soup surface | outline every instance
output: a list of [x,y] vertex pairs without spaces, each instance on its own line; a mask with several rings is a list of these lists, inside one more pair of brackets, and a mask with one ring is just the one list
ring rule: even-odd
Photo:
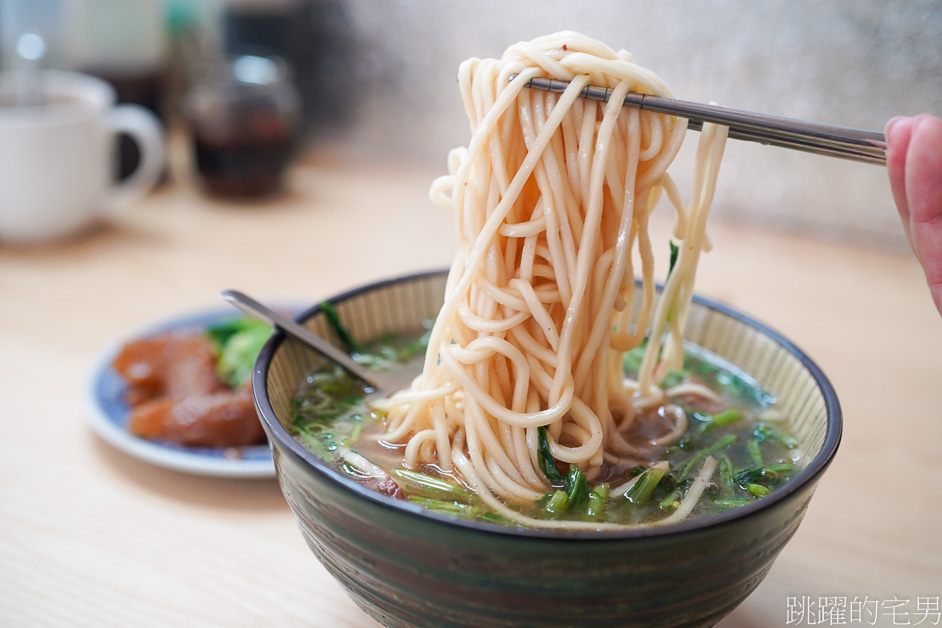
[[[543,519],[612,523],[630,526],[667,523],[690,495],[695,503],[688,517],[699,517],[747,504],[767,495],[797,474],[803,462],[798,440],[788,432],[786,417],[775,407],[775,399],[740,369],[698,346],[687,343],[683,370],[672,372],[663,384],[669,400],[635,421],[627,439],[641,451],[633,463],[605,465],[591,480],[579,470],[552,459],[542,427],[540,465],[550,486],[540,500],[506,505],[528,516]],[[296,440],[320,458],[357,481],[396,498],[405,499],[441,513],[517,526],[489,508],[460,478],[431,465],[410,468],[403,465],[402,445],[383,441],[384,416],[368,407],[360,382],[338,367],[324,367],[308,375],[295,397],[296,416],[289,428]],[[372,368],[420,373],[426,347],[427,329],[412,334],[379,339],[353,353],[355,359]],[[682,435],[667,447],[655,443],[676,425],[677,413],[684,413],[688,422]],[[635,377],[644,349],[643,345],[624,356],[625,376]],[[686,384],[704,385],[717,394],[712,400],[685,392]],[[704,475],[699,488],[695,488],[700,473]]]

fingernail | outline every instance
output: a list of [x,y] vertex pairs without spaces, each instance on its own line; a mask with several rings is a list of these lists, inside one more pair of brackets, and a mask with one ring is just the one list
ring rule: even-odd
[[932,118],[932,116],[925,113],[923,113],[918,115],[913,118],[912,128],[914,132],[921,126],[925,123],[929,122]]
[[910,126],[912,123],[912,118],[904,116],[897,116],[890,119],[887,123],[885,127],[884,133],[888,142],[892,142],[898,134],[900,129],[905,126]]

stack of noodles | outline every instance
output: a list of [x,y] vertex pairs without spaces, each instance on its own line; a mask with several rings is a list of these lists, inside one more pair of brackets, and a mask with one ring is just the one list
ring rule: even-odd
[[[384,401],[388,426],[383,441],[404,444],[404,462],[409,466],[430,465],[465,482],[489,505],[509,519],[535,526],[574,525],[570,522],[540,521],[524,516],[509,505],[537,500],[550,486],[538,465],[538,427],[545,425],[553,458],[578,467],[592,480],[604,465],[628,464],[640,451],[624,437],[638,416],[667,400],[659,382],[683,360],[682,331],[691,299],[698,257],[707,246],[705,225],[728,129],[705,124],[698,147],[692,198],[686,208],[666,171],[686,135],[686,121],[621,106],[627,92],[672,96],[661,78],[631,61],[631,56],[576,33],[563,32],[510,46],[501,59],[468,59],[459,68],[460,89],[473,134],[468,147],[449,153],[449,175],[434,181],[431,199],[454,213],[461,244],[448,276],[444,304],[431,332],[424,369],[409,388]],[[677,261],[655,309],[655,283],[648,217],[663,193],[678,211],[674,236],[680,241]],[[623,354],[641,343],[649,336],[638,380],[627,380],[622,372]],[[557,95],[524,87],[535,76],[571,81],[565,92]],[[577,96],[587,84],[612,88],[609,103],[593,102]],[[679,437],[686,425],[680,412],[674,430],[657,442],[662,446]],[[635,299],[633,257],[640,258],[641,298]]]

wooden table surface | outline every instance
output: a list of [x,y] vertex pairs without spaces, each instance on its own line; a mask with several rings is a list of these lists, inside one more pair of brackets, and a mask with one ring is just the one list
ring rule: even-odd
[[[93,361],[104,348],[131,330],[191,311],[216,307],[220,289],[237,288],[271,301],[311,303],[361,283],[449,264],[455,245],[451,216],[429,204],[426,191],[434,172],[392,163],[355,163],[315,157],[292,173],[289,195],[257,205],[210,201],[186,183],[166,186],[96,230],[72,241],[41,247],[0,246],[0,386],[3,410],[0,443],[0,626],[376,626],[346,596],[308,550],[274,479],[216,479],[157,468],[112,448],[91,431],[80,407]],[[823,367],[838,391],[845,416],[844,438],[835,461],[824,477],[802,525],[756,593],[719,625],[723,628],[810,624],[795,613],[845,605],[844,616],[831,615],[832,625],[937,624],[942,581],[942,319],[935,310],[913,257],[716,223],[710,232],[716,249],[702,259],[698,291],[739,307],[787,335]],[[654,220],[656,232],[667,234],[668,211]]]

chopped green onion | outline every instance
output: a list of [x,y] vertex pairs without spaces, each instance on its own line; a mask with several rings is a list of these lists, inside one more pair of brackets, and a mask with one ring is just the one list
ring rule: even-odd
[[752,461],[757,467],[764,467],[764,462],[759,445],[759,439],[753,438],[747,442],[747,450]]
[[724,454],[719,457],[719,468],[721,480],[726,484],[728,484],[732,482],[735,471],[733,464],[730,458],[727,454]]
[[733,443],[737,441],[738,437],[734,434],[727,434],[708,446],[696,452],[687,462],[677,482],[679,485],[688,478],[693,468],[700,462],[708,456],[712,455],[728,447]]
[[672,509],[678,507],[683,493],[683,492],[680,488],[675,489],[665,498],[659,503],[659,508],[662,510]]
[[470,499],[469,493],[463,488],[457,484],[419,472],[405,469],[394,469],[391,473],[397,478],[417,488],[443,496],[461,499]]
[[566,511],[568,504],[568,497],[565,491],[557,489],[551,493],[549,498],[543,507],[544,511],[552,515],[559,515]]
[[743,374],[725,371],[721,371],[716,374],[715,382],[721,389],[734,399],[755,404],[765,409],[775,402],[775,398],[761,388],[755,380]]
[[320,303],[320,308],[324,313],[328,322],[342,344],[344,344],[348,351],[359,353],[365,353],[362,346],[354,340],[346,328],[341,322],[338,314],[332,304],[327,301]]
[[670,249],[669,270],[668,268],[667,278],[669,278],[675,266],[678,256],[679,248],[673,241],[669,241]]
[[626,499],[634,504],[640,504],[645,502],[650,498],[661,479],[667,471],[657,467],[651,467],[645,472],[625,494]]
[[749,467],[739,471],[733,476],[733,480],[739,485],[744,487],[749,484],[758,483],[767,478],[763,467]]
[[569,470],[566,482],[566,492],[569,506],[574,509],[579,508],[585,503],[589,495],[588,482],[584,473],[576,466],[572,465]]
[[712,415],[698,415],[708,419],[701,427],[701,433],[706,433],[715,428],[723,426],[734,422],[740,419],[742,415],[738,409],[730,408],[719,413]]
[[329,453],[328,448],[324,445],[323,441],[310,431],[302,427],[298,427],[296,435],[320,458],[325,460],[329,460]]
[[770,493],[770,489],[760,484],[747,484],[746,489],[749,493],[755,497],[762,497]]
[[704,454],[704,457],[715,454],[731,445],[739,439],[735,434],[727,434],[727,435],[719,439],[703,450]]
[[764,423],[759,423],[754,430],[754,435],[759,441],[763,441],[767,439],[773,439],[777,440],[788,449],[794,449],[799,445],[799,441],[794,437],[784,432],[780,429],[774,426]]
[[600,484],[593,487],[588,496],[586,508],[586,513],[589,518],[595,519],[599,517],[603,511],[609,490],[609,484]]
[[475,511],[473,506],[454,501],[449,501],[425,497],[416,495],[407,496],[407,500],[430,510],[447,514],[470,515]]
[[782,474],[786,474],[794,469],[794,465],[790,463],[781,463],[762,467],[756,466],[748,467],[739,471],[733,476],[732,480],[737,484],[744,487],[750,484],[767,484],[781,479]]

